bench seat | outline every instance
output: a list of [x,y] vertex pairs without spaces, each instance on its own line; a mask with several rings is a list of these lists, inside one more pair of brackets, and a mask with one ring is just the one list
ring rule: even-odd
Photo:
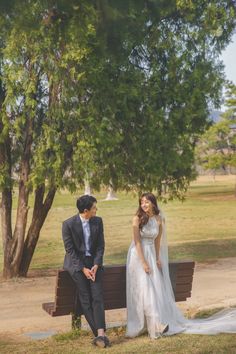
[[[42,304],[42,308],[50,315],[54,317],[55,316],[72,315],[76,313],[79,316],[83,314],[76,292],[76,287],[69,273],[64,270],[58,270],[56,280],[55,297],[55,301]],[[104,302],[105,310],[126,308],[126,265],[108,265],[104,267],[103,286],[104,294]],[[192,285],[195,262],[191,261],[177,261],[175,262],[170,262],[169,265],[170,276],[173,290],[176,302],[184,301],[191,296]]]

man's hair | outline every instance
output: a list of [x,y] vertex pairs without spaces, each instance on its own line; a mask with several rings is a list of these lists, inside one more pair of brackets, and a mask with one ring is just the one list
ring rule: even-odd
[[97,202],[96,198],[90,195],[84,195],[80,197],[79,197],[76,204],[78,209],[80,213],[83,213],[85,209],[90,210],[95,202]]

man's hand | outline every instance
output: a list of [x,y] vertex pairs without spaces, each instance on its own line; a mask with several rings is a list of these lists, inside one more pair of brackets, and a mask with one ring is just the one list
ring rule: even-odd
[[91,270],[88,268],[84,267],[82,270],[86,278],[91,280],[94,281],[94,275],[92,271],[92,268]]
[[97,269],[98,269],[98,265],[94,265],[91,269],[91,273],[93,274],[93,279],[91,280],[95,281]]
[[96,277],[96,273],[98,268],[98,265],[94,265],[91,269],[84,267],[83,270],[82,270],[87,279],[92,280],[94,282]]

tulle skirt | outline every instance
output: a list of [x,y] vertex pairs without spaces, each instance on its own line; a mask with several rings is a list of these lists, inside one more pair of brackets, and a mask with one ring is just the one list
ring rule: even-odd
[[147,331],[151,338],[156,338],[160,337],[161,327],[167,323],[170,329],[163,335],[171,335],[182,332],[193,334],[216,334],[221,332],[228,333],[236,333],[236,309],[231,308],[223,310],[212,316],[206,319],[197,319],[189,320],[185,318],[175,303],[168,272],[163,273],[156,265],[156,253],[154,243],[145,241],[142,245],[144,256],[151,269],[151,274],[147,274],[143,268],[134,243],[133,241],[128,251],[126,277],[127,285],[127,328],[126,335],[129,337],[135,337]]

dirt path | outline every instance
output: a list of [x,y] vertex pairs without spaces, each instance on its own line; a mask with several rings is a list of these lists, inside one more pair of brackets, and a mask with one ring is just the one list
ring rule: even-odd
[[[13,280],[5,282],[0,282],[0,334],[21,337],[23,334],[31,332],[45,332],[49,331],[60,332],[69,331],[71,327],[71,320],[70,316],[66,316],[53,318],[42,310],[41,305],[44,302],[48,302],[53,300],[55,281],[55,276],[48,276],[44,277],[37,277],[20,280]],[[192,296],[187,302],[178,304],[184,310],[193,313],[201,309],[219,307],[223,307],[232,305],[236,306],[236,258],[227,258],[211,264],[200,264],[196,266],[194,277]],[[126,310],[114,310],[107,312],[106,317],[108,326],[117,323],[125,323]]]

